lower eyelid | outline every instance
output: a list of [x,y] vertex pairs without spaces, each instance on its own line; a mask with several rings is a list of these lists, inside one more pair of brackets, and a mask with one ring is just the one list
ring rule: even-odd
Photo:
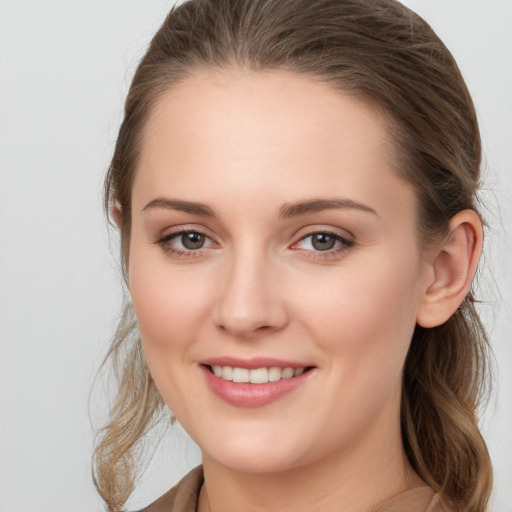
[[[217,245],[209,236],[199,229],[180,229],[180,230],[165,234],[156,238],[153,243],[160,246],[164,252],[174,257],[189,258],[193,258],[202,256],[204,251],[212,247]],[[184,247],[178,247],[172,241],[187,233],[196,233],[205,236],[205,245],[196,249],[188,249]]]
[[[183,229],[157,237],[152,243],[159,245],[165,252],[178,257],[198,257],[202,255],[205,249],[207,250],[218,245],[207,235],[203,231],[191,229]],[[301,249],[305,252],[309,252],[314,257],[318,258],[334,256],[348,250],[356,242],[337,233],[325,230],[319,230],[307,233],[291,246],[292,249],[300,249],[297,245],[309,238],[317,234],[323,234],[334,238],[338,242],[338,246],[331,249],[322,250],[318,250],[314,248],[308,249]],[[205,245],[196,249],[190,249],[178,247],[171,241],[187,233],[197,233],[205,236]]]

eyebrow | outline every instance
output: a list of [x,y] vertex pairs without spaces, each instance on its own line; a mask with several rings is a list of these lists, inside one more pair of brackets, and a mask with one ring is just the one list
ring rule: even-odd
[[162,208],[180,211],[191,214],[202,216],[211,217],[215,216],[214,211],[208,206],[202,203],[158,197],[152,200],[141,210],[144,211],[155,208]]
[[337,198],[333,199],[315,199],[293,203],[287,203],[280,209],[279,216],[286,218],[303,215],[330,209],[354,209],[370,213],[379,217],[378,213],[372,208],[364,204],[345,198]]
[[[291,203],[285,203],[281,208],[279,212],[279,217],[284,218],[288,218],[298,216],[330,209],[354,209],[374,214],[379,217],[378,213],[372,208],[364,204],[345,198],[338,198],[334,199],[315,199]],[[155,208],[169,209],[206,217],[214,217],[215,214],[212,208],[203,203],[159,197],[150,201],[143,209],[143,211]]]

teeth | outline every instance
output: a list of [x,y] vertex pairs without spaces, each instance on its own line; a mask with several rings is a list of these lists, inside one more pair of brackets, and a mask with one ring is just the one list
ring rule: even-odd
[[248,369],[240,368],[233,368],[233,382],[235,382],[248,383],[249,381],[250,376],[250,372]]
[[228,366],[224,367],[218,367],[221,368],[221,377],[225,380],[232,381],[233,379],[233,368]]
[[218,365],[212,367],[213,372],[216,376],[226,380],[241,383],[263,384],[269,382],[275,382],[284,379],[289,379],[300,375],[305,372],[305,368],[293,368],[289,367],[285,368],[276,367],[264,368],[250,369],[226,366],[216,366]]
[[294,369],[292,368],[285,368],[282,372],[281,377],[284,379],[288,379],[294,376]]
[[250,370],[249,375],[250,373],[250,382],[253,383],[257,384],[266,383],[269,381],[269,373],[267,369],[265,368],[260,368],[258,369],[254,369]]
[[281,375],[282,373],[281,368],[277,367],[273,367],[269,369],[269,381],[272,382],[278,381],[281,379]]

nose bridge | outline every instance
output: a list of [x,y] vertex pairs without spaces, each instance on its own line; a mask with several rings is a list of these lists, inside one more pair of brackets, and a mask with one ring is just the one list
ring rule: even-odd
[[238,337],[246,337],[258,331],[267,330],[275,330],[283,327],[287,321],[285,300],[276,281],[277,276],[274,259],[265,252],[261,247],[256,247],[250,242],[233,250],[226,264],[225,270],[220,277],[223,281],[220,287],[220,291],[215,314],[215,321],[218,326]]

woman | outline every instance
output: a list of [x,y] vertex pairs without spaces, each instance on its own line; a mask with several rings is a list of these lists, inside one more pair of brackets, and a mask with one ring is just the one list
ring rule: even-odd
[[423,20],[394,0],[191,0],[173,9],[154,38],[133,79],[106,184],[105,204],[120,229],[123,269],[133,305],[127,306],[109,354],[118,371],[119,391],[96,452],[95,483],[110,510],[120,510],[134,487],[138,444],[166,407],[200,446],[204,464],[146,510],[159,511],[303,510],[308,511],[485,511],[492,483],[490,460],[476,421],[476,411],[485,383],[487,340],[474,305],[471,286],[482,247],[482,222],[476,206],[481,152],[479,133],[471,98],[451,54]]

